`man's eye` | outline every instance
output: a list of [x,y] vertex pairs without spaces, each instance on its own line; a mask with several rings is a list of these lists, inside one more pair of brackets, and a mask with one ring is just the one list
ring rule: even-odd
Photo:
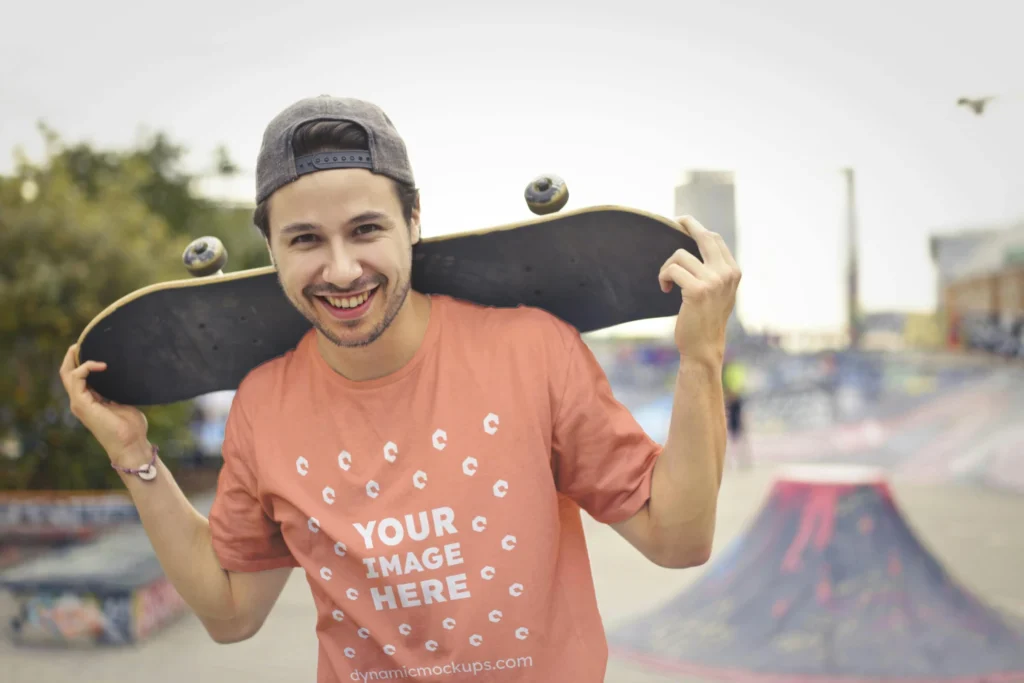
[[299,235],[293,239],[290,243],[291,245],[297,244],[304,243],[302,242],[308,243],[315,240],[316,236],[309,233]]
[[359,235],[365,234],[382,229],[379,225],[375,224],[366,224],[360,226],[356,228],[355,233]]

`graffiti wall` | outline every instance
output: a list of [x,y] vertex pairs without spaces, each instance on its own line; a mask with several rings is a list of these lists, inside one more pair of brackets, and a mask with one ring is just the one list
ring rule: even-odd
[[160,579],[136,591],[133,600],[133,636],[136,641],[143,641],[161,628],[186,612],[188,608],[183,599],[167,579]]
[[[187,606],[167,580],[143,526],[129,523],[121,525],[89,542],[51,551],[0,573],[0,586],[13,596],[20,611],[12,634],[16,642],[84,643],[106,645],[122,645],[146,639],[169,622],[187,611]],[[201,514],[208,514],[212,495],[193,501]]]
[[20,644],[124,645],[142,641],[187,611],[187,607],[178,593],[166,579],[161,579],[132,591],[117,591],[106,593],[73,590],[32,592],[16,595],[19,613],[12,625],[14,640]]
[[42,592],[16,596],[19,607],[19,614],[12,624],[14,640],[22,644],[97,644],[120,645],[131,642],[131,593],[121,592],[103,595],[68,590],[64,592]]

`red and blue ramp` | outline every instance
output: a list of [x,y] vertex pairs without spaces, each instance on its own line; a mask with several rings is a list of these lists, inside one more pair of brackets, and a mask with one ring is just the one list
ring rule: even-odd
[[613,654],[671,672],[721,680],[800,683],[816,682],[891,681],[929,683],[987,683],[1024,681],[1024,628],[980,601],[948,574],[939,561],[921,544],[901,514],[880,469],[840,465],[796,465],[774,483],[766,502],[748,529],[708,566],[704,574],[686,591],[657,610],[611,631],[608,637]]

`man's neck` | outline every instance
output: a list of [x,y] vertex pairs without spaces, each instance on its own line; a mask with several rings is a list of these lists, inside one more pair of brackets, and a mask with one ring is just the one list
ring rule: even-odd
[[338,347],[317,331],[317,348],[325,361],[335,372],[352,381],[366,381],[383,377],[399,370],[412,359],[421,345],[426,334],[431,313],[431,303],[429,297],[411,289],[401,310],[384,333],[369,346],[354,348]]

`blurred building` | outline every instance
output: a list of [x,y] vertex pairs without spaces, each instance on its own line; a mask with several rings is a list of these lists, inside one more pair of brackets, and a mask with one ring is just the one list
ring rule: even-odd
[[863,314],[860,321],[861,335],[859,348],[864,351],[887,351],[894,352],[925,349],[934,350],[943,346],[943,336],[934,313],[914,311],[877,311]]
[[688,214],[693,216],[710,229],[721,234],[732,253],[737,256],[737,240],[735,188],[735,174],[730,171],[693,170],[684,172],[680,183],[675,189],[675,214],[679,216]]
[[974,228],[951,233],[932,236],[930,240],[930,254],[936,270],[936,299],[941,309],[947,286],[956,279],[978,250],[985,244],[1000,234],[1003,230],[990,228]]
[[978,349],[1008,356],[1024,357],[1024,222],[1001,229],[987,229],[933,237],[931,241],[931,256],[938,272],[938,311],[947,345],[953,348]]
[[860,349],[867,351],[897,351],[905,349],[907,345],[905,330],[907,322],[907,314],[899,311],[865,313],[860,320]]
[[[680,184],[675,188],[675,216],[691,215],[708,228],[720,234],[738,262],[742,263],[738,250],[735,175],[732,171],[712,170],[691,170],[683,173]],[[744,331],[736,309],[728,322],[730,339],[741,337]]]

